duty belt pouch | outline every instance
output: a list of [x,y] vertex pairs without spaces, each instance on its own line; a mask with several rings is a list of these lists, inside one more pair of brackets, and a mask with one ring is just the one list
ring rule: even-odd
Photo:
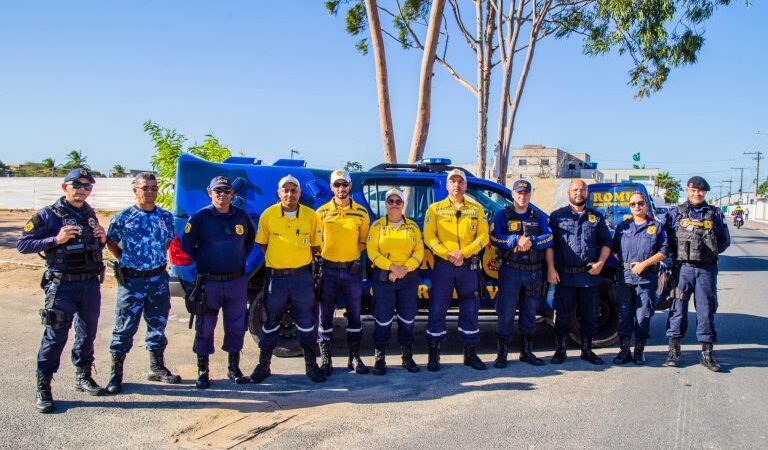
[[53,329],[67,329],[71,327],[73,321],[74,315],[53,308],[57,291],[59,287],[60,281],[56,275],[46,270],[43,275],[41,282],[41,286],[46,293],[44,308],[40,309],[39,313],[41,320],[41,324],[45,326],[49,326]]
[[479,255],[475,255],[470,258],[470,263],[469,265],[471,270],[476,271],[480,271],[482,267],[481,259]]

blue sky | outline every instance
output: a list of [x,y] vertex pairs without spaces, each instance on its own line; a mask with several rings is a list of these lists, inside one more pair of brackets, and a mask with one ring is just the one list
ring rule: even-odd
[[[211,1],[51,2],[5,2],[0,8],[0,160],[7,162],[37,161],[50,156],[62,161],[69,149],[81,149],[93,167],[105,170],[118,163],[131,168],[147,168],[153,149],[141,126],[146,118],[178,130],[194,143],[210,132],[232,148],[268,161],[287,156],[293,147],[314,166],[333,167],[355,159],[369,166],[380,161],[380,142],[372,55],[360,56],[343,28],[343,17],[329,17],[320,0],[281,2]],[[618,56],[588,57],[581,54],[579,40],[551,40],[539,46],[517,123],[513,145],[538,144],[589,154],[605,168],[631,165],[631,153],[640,152],[647,167],[660,167],[685,180],[696,171],[715,183],[732,176],[737,185],[739,173],[730,167],[745,167],[745,191],[754,176],[754,162],[742,152],[768,149],[767,31],[768,7],[758,0],[749,9],[739,2],[718,11],[706,27],[706,43],[697,65],[674,71],[664,89],[649,99],[637,101],[627,83],[628,59]],[[475,160],[475,99],[437,66],[433,92],[433,113],[426,156],[447,156],[458,162]],[[390,40],[387,45],[395,133],[401,161],[407,158],[415,114],[421,53],[401,50]],[[455,34],[448,56],[465,77],[474,80],[473,62],[463,42]],[[490,115],[489,140],[496,137],[496,115]],[[768,176],[766,160],[760,178]]]

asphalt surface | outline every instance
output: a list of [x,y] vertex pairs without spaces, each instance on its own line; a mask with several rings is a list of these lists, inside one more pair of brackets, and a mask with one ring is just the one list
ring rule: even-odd
[[[54,384],[57,414],[41,415],[34,408],[34,367],[41,331],[36,312],[43,300],[38,286],[40,270],[0,265],[0,366],[0,418],[0,447],[29,448],[236,448],[249,447],[282,448],[492,448],[516,446],[558,448],[768,448],[768,307],[763,292],[768,281],[768,235],[758,230],[734,230],[733,246],[722,256],[720,265],[717,357],[726,372],[714,374],[698,365],[699,347],[694,337],[695,312],[690,313],[690,330],[683,344],[683,368],[661,368],[666,348],[664,333],[665,312],[654,315],[646,367],[610,365],[615,348],[597,350],[609,362],[600,368],[578,360],[578,349],[571,349],[566,364],[535,367],[515,361],[506,369],[477,372],[462,365],[454,325],[443,360],[443,371],[427,373],[425,344],[419,339],[416,359],[423,371],[414,375],[400,368],[396,345],[391,346],[388,375],[381,377],[346,373],[343,338],[335,343],[336,370],[327,383],[315,385],[304,376],[301,359],[274,359],[272,376],[264,384],[236,386],[225,380],[226,355],[219,351],[212,357],[214,384],[208,391],[196,391],[192,382],[195,371],[191,331],[187,329],[183,305],[175,302],[169,331],[168,365],[184,377],[183,384],[171,386],[144,381],[148,358],[141,329],[127,361],[125,394],[93,398],[72,390],[73,373],[68,346]],[[105,385],[109,374],[108,342],[114,314],[114,283],[108,282],[103,289],[102,318],[97,339],[97,380]],[[493,323],[482,324],[481,358],[491,363],[495,353]],[[535,341],[539,355],[549,358],[553,350],[551,331],[541,326]],[[242,367],[249,372],[257,360],[256,345],[247,337]],[[363,348],[372,348],[368,323]],[[216,340],[219,346],[223,335],[219,326]],[[373,364],[369,351],[365,361]]]

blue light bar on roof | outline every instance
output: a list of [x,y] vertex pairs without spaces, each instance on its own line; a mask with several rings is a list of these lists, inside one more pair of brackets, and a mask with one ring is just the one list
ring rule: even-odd
[[449,165],[451,164],[451,160],[447,158],[425,158],[427,159],[423,159],[418,162],[419,164],[432,165]]

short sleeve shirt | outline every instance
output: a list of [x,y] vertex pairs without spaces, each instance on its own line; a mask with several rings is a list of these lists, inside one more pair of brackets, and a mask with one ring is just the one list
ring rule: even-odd
[[134,270],[143,271],[166,265],[167,259],[166,247],[175,236],[173,224],[173,217],[171,213],[159,207],[151,211],[145,211],[134,205],[112,217],[107,234],[107,239],[118,244],[122,250],[120,265]]

